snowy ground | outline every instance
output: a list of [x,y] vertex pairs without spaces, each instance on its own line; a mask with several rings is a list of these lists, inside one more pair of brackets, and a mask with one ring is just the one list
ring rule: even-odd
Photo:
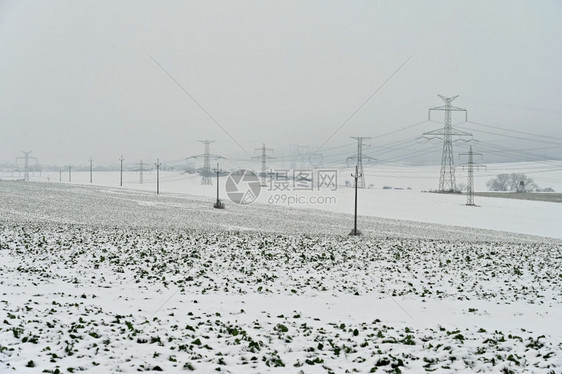
[[[148,370],[250,373],[254,372],[415,372],[559,372],[562,365],[562,272],[562,246],[559,240],[478,229],[362,216],[361,225],[365,238],[347,237],[352,217],[338,212],[295,208],[266,203],[240,207],[230,203],[225,211],[211,209],[212,198],[168,193],[158,196],[151,192],[72,184],[8,182],[0,182],[0,304],[0,371],[13,372],[135,372]],[[416,192],[384,190],[372,195],[390,206],[409,196],[426,196],[444,212],[453,197]],[[498,210],[510,209],[509,199],[489,199],[498,202]],[[412,211],[430,209],[412,197]],[[560,210],[552,210],[551,219],[560,223]],[[537,201],[529,209],[546,211]],[[450,224],[458,222],[455,213],[448,214]],[[539,233],[540,220],[532,228],[532,233]],[[193,182],[192,190],[207,191]],[[451,212],[466,208],[459,202]],[[403,208],[402,214],[416,214]]]
[[[562,221],[562,205],[539,201],[510,200],[475,196],[476,207],[466,207],[466,195],[439,195],[421,192],[434,189],[439,171],[438,167],[400,167],[376,166],[366,170],[366,184],[374,183],[374,189],[359,190],[359,215],[422,222],[513,232],[515,233],[562,238],[562,231],[559,226]],[[292,185],[285,191],[273,190],[268,187],[263,188],[257,203],[284,206],[301,209],[318,209],[330,212],[353,213],[353,189],[344,186],[344,182],[350,179],[350,170],[338,170],[338,185],[335,191],[326,188],[316,189],[312,191],[298,190]],[[558,191],[562,191],[562,171],[537,172],[538,167],[547,167],[538,163],[490,165],[486,173],[476,174],[475,189],[479,191],[485,191],[485,182],[498,173],[527,172],[543,186],[553,187]],[[216,186],[201,186],[200,176],[176,172],[162,172],[160,188],[162,192],[185,194],[212,198],[216,196]],[[127,171],[123,175],[123,188],[147,191],[156,191],[156,176],[154,171],[144,173],[144,183],[140,184],[138,172]],[[95,172],[94,177],[94,185],[119,187],[120,176],[118,172]],[[37,174],[31,177],[32,180],[59,184],[59,172]],[[89,184],[89,172],[72,172],[72,184]],[[221,177],[220,195],[229,203],[224,189],[226,177]],[[0,175],[0,179],[12,179],[18,176],[5,173]],[[68,173],[62,172],[62,183],[68,184]],[[459,170],[457,177],[460,183],[463,180]],[[384,185],[394,189],[383,189]]]

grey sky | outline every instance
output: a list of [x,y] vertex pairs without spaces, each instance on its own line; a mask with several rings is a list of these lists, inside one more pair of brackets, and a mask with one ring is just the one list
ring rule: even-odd
[[[321,145],[339,126],[412,53],[415,57],[324,147],[328,148],[353,142],[348,136],[373,136],[372,147],[394,141],[411,139],[440,125],[431,122],[377,140],[377,136],[427,119],[428,107],[442,105],[436,94],[461,95],[454,103],[468,109],[471,121],[527,132],[562,137],[562,71],[562,1],[399,1],[273,1],[0,1],[0,162],[12,162],[21,150],[32,150],[42,163],[86,163],[91,154],[99,163],[114,163],[121,153],[129,160],[150,159],[178,160],[203,151],[198,139],[217,139],[212,151],[236,160],[248,157],[150,58],[149,54],[158,60],[224,127],[250,153],[264,142],[280,156],[290,151],[292,144],[308,144],[312,150]],[[553,147],[539,153],[562,158],[562,147],[550,144],[517,141],[474,131],[477,138],[507,147]],[[439,149],[428,157],[428,161],[439,162]]]

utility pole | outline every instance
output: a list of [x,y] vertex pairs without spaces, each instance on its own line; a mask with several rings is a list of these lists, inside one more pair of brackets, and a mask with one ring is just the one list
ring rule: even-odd
[[264,142],[261,148],[256,148],[255,151],[261,151],[261,155],[252,157],[252,159],[260,159],[261,161],[261,171],[262,181],[261,186],[266,188],[267,184],[267,159],[274,159],[274,157],[266,155],[268,151],[273,151],[273,149],[267,148],[266,147]]
[[363,160],[365,159],[369,161],[375,160],[373,158],[368,156],[364,156],[362,149],[363,145],[369,145],[364,143],[365,140],[370,140],[370,137],[350,137],[353,139],[357,140],[357,155],[353,156],[347,158],[347,162],[354,160],[356,161],[356,165],[359,179],[356,182],[356,188],[365,188],[365,183],[363,165]]
[[67,165],[68,169],[68,179],[69,177],[68,181],[71,182],[71,171],[72,165],[68,164],[70,165]]
[[225,208],[225,204],[224,203],[220,201],[219,190],[219,178],[220,174],[222,171],[223,170],[219,168],[219,163],[217,163],[217,167],[214,170],[217,176],[217,199],[215,205],[214,203],[214,208],[219,209],[223,209]]
[[[451,97],[446,97],[438,95],[445,103],[445,105],[429,109],[428,119],[431,119],[431,110],[444,111],[444,128],[423,133],[422,137],[429,140],[436,139],[443,139],[443,144],[441,165],[438,192],[457,192],[456,186],[455,171],[453,151],[453,136],[458,136],[458,140],[468,141],[472,140],[472,134],[453,128],[452,123],[452,111],[465,111],[465,122],[467,119],[467,109],[457,107],[451,105],[452,101],[458,97],[458,95]],[[464,140],[463,137],[469,138]]]
[[59,168],[59,182],[62,182],[62,168]]
[[466,206],[475,206],[474,201],[474,172],[473,170],[475,166],[478,170],[481,167],[486,167],[485,165],[475,164],[473,160],[473,156],[477,155],[478,157],[483,155],[480,153],[474,153],[471,145],[468,153],[459,154],[459,156],[468,156],[468,162],[462,165],[463,167],[467,167],[468,171],[467,182],[467,201]]
[[140,184],[143,184],[143,162],[141,159],[140,164]]
[[120,186],[124,185],[123,184],[123,163],[124,159],[122,155],[121,156],[119,159],[120,161]]
[[159,194],[159,172],[161,164],[159,161],[159,159],[157,159],[157,161],[155,165],[156,166],[157,174],[157,194]]
[[224,157],[215,155],[210,153],[210,144],[214,142],[213,140],[200,140],[200,142],[204,144],[204,152],[205,153],[189,157],[186,159],[197,158],[203,158],[204,162],[203,170],[201,171],[202,177],[201,185],[212,185],[212,178],[211,180],[212,173],[210,163],[212,159],[216,160],[220,159],[224,159]]
[[358,184],[359,178],[363,177],[362,176],[362,172],[359,169],[359,165],[355,165],[355,173],[350,175],[354,178],[355,182],[354,184],[355,186],[355,197],[354,218],[354,228],[349,235],[356,236],[361,235],[361,232],[357,230],[357,209],[358,203],[357,205],[358,199]]
[[21,152],[25,155],[22,157],[17,157],[16,160],[16,165],[18,159],[23,159],[24,161],[24,179],[25,181],[29,181],[29,160],[33,158],[36,162],[36,166],[38,163],[38,161],[36,157],[31,157],[28,155],[32,153],[32,151],[23,151]]
[[296,146],[297,152],[298,157],[299,155],[300,163],[300,168],[301,170],[305,170],[306,168],[306,156],[309,152],[309,147],[305,145],[298,145]]
[[90,182],[91,184],[93,180],[92,176],[93,172],[93,160],[91,156],[89,160],[90,166]]

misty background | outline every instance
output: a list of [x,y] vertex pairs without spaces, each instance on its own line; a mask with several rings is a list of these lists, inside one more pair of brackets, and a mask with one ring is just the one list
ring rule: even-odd
[[[468,123],[462,113],[453,115],[453,122],[480,141],[472,146],[490,162],[558,160],[562,158],[562,73],[562,1],[401,1],[344,2],[328,1],[66,1],[0,1],[0,164],[10,165],[27,150],[43,165],[87,165],[91,155],[97,165],[118,165],[121,154],[129,162],[160,160],[169,163],[186,163],[185,158],[203,152],[202,139],[212,139],[211,152],[228,158],[225,162],[248,162],[264,142],[280,164],[292,158],[300,144],[302,152],[321,152],[325,165],[342,165],[356,151],[356,143],[350,136],[373,137],[364,154],[377,158],[377,163],[440,164],[441,146],[416,140],[422,133],[442,127],[443,113],[432,113],[432,122],[427,121],[429,108],[444,104],[437,95],[460,96],[452,103],[468,110]],[[455,143],[455,157],[469,145]],[[375,95],[350,118],[353,113],[376,91]],[[183,92],[174,79],[190,94]]]

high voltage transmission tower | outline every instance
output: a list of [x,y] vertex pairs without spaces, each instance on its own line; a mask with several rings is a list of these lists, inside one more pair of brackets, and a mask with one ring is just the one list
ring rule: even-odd
[[355,160],[357,169],[356,172],[357,177],[356,180],[357,188],[365,188],[365,181],[363,167],[363,160],[371,161],[374,160],[372,157],[366,156],[363,155],[362,146],[368,144],[364,144],[364,140],[370,140],[370,137],[350,137],[353,139],[357,140],[357,153],[355,156],[351,156],[347,158],[347,162]]
[[276,158],[268,155],[267,154],[268,151],[273,151],[273,149],[267,148],[266,147],[264,142],[261,148],[256,148],[255,151],[261,151],[261,155],[252,157],[252,159],[260,159],[261,161],[261,173],[262,181],[261,186],[263,187],[267,186],[267,159],[272,159]]
[[29,160],[33,158],[36,162],[36,166],[38,163],[38,159],[35,157],[30,157],[29,154],[33,152],[32,151],[28,151],[28,152],[23,151],[21,152],[25,155],[23,157],[21,156],[16,158],[16,165],[18,159],[23,159],[24,161],[24,179],[25,181],[29,181]]
[[438,192],[453,192],[457,191],[456,185],[454,160],[453,151],[453,136],[457,136],[459,140],[464,140],[463,137],[470,138],[464,141],[472,141],[472,134],[453,128],[452,123],[452,111],[465,111],[465,122],[467,119],[467,109],[452,106],[451,102],[459,96],[447,97],[438,95],[445,103],[445,105],[429,109],[428,119],[431,119],[431,111],[437,110],[444,111],[444,128],[423,133],[422,137],[429,140],[436,139],[443,139],[443,145],[439,184]]
[[466,166],[468,170],[467,183],[467,201],[466,206],[475,206],[474,201],[474,173],[473,169],[476,167],[478,169],[481,167],[487,167],[484,165],[474,163],[473,156],[482,156],[482,153],[474,153],[471,145],[468,153],[459,154],[459,156],[468,156],[468,162],[462,165],[464,170]]
[[210,144],[214,142],[214,140],[200,140],[204,145],[204,152],[205,153],[189,157],[186,159],[197,158],[203,158],[204,162],[202,173],[202,178],[201,185],[212,185],[212,179],[213,173],[211,169],[211,159],[216,160],[220,159],[224,159],[224,157],[216,155],[210,153]]

